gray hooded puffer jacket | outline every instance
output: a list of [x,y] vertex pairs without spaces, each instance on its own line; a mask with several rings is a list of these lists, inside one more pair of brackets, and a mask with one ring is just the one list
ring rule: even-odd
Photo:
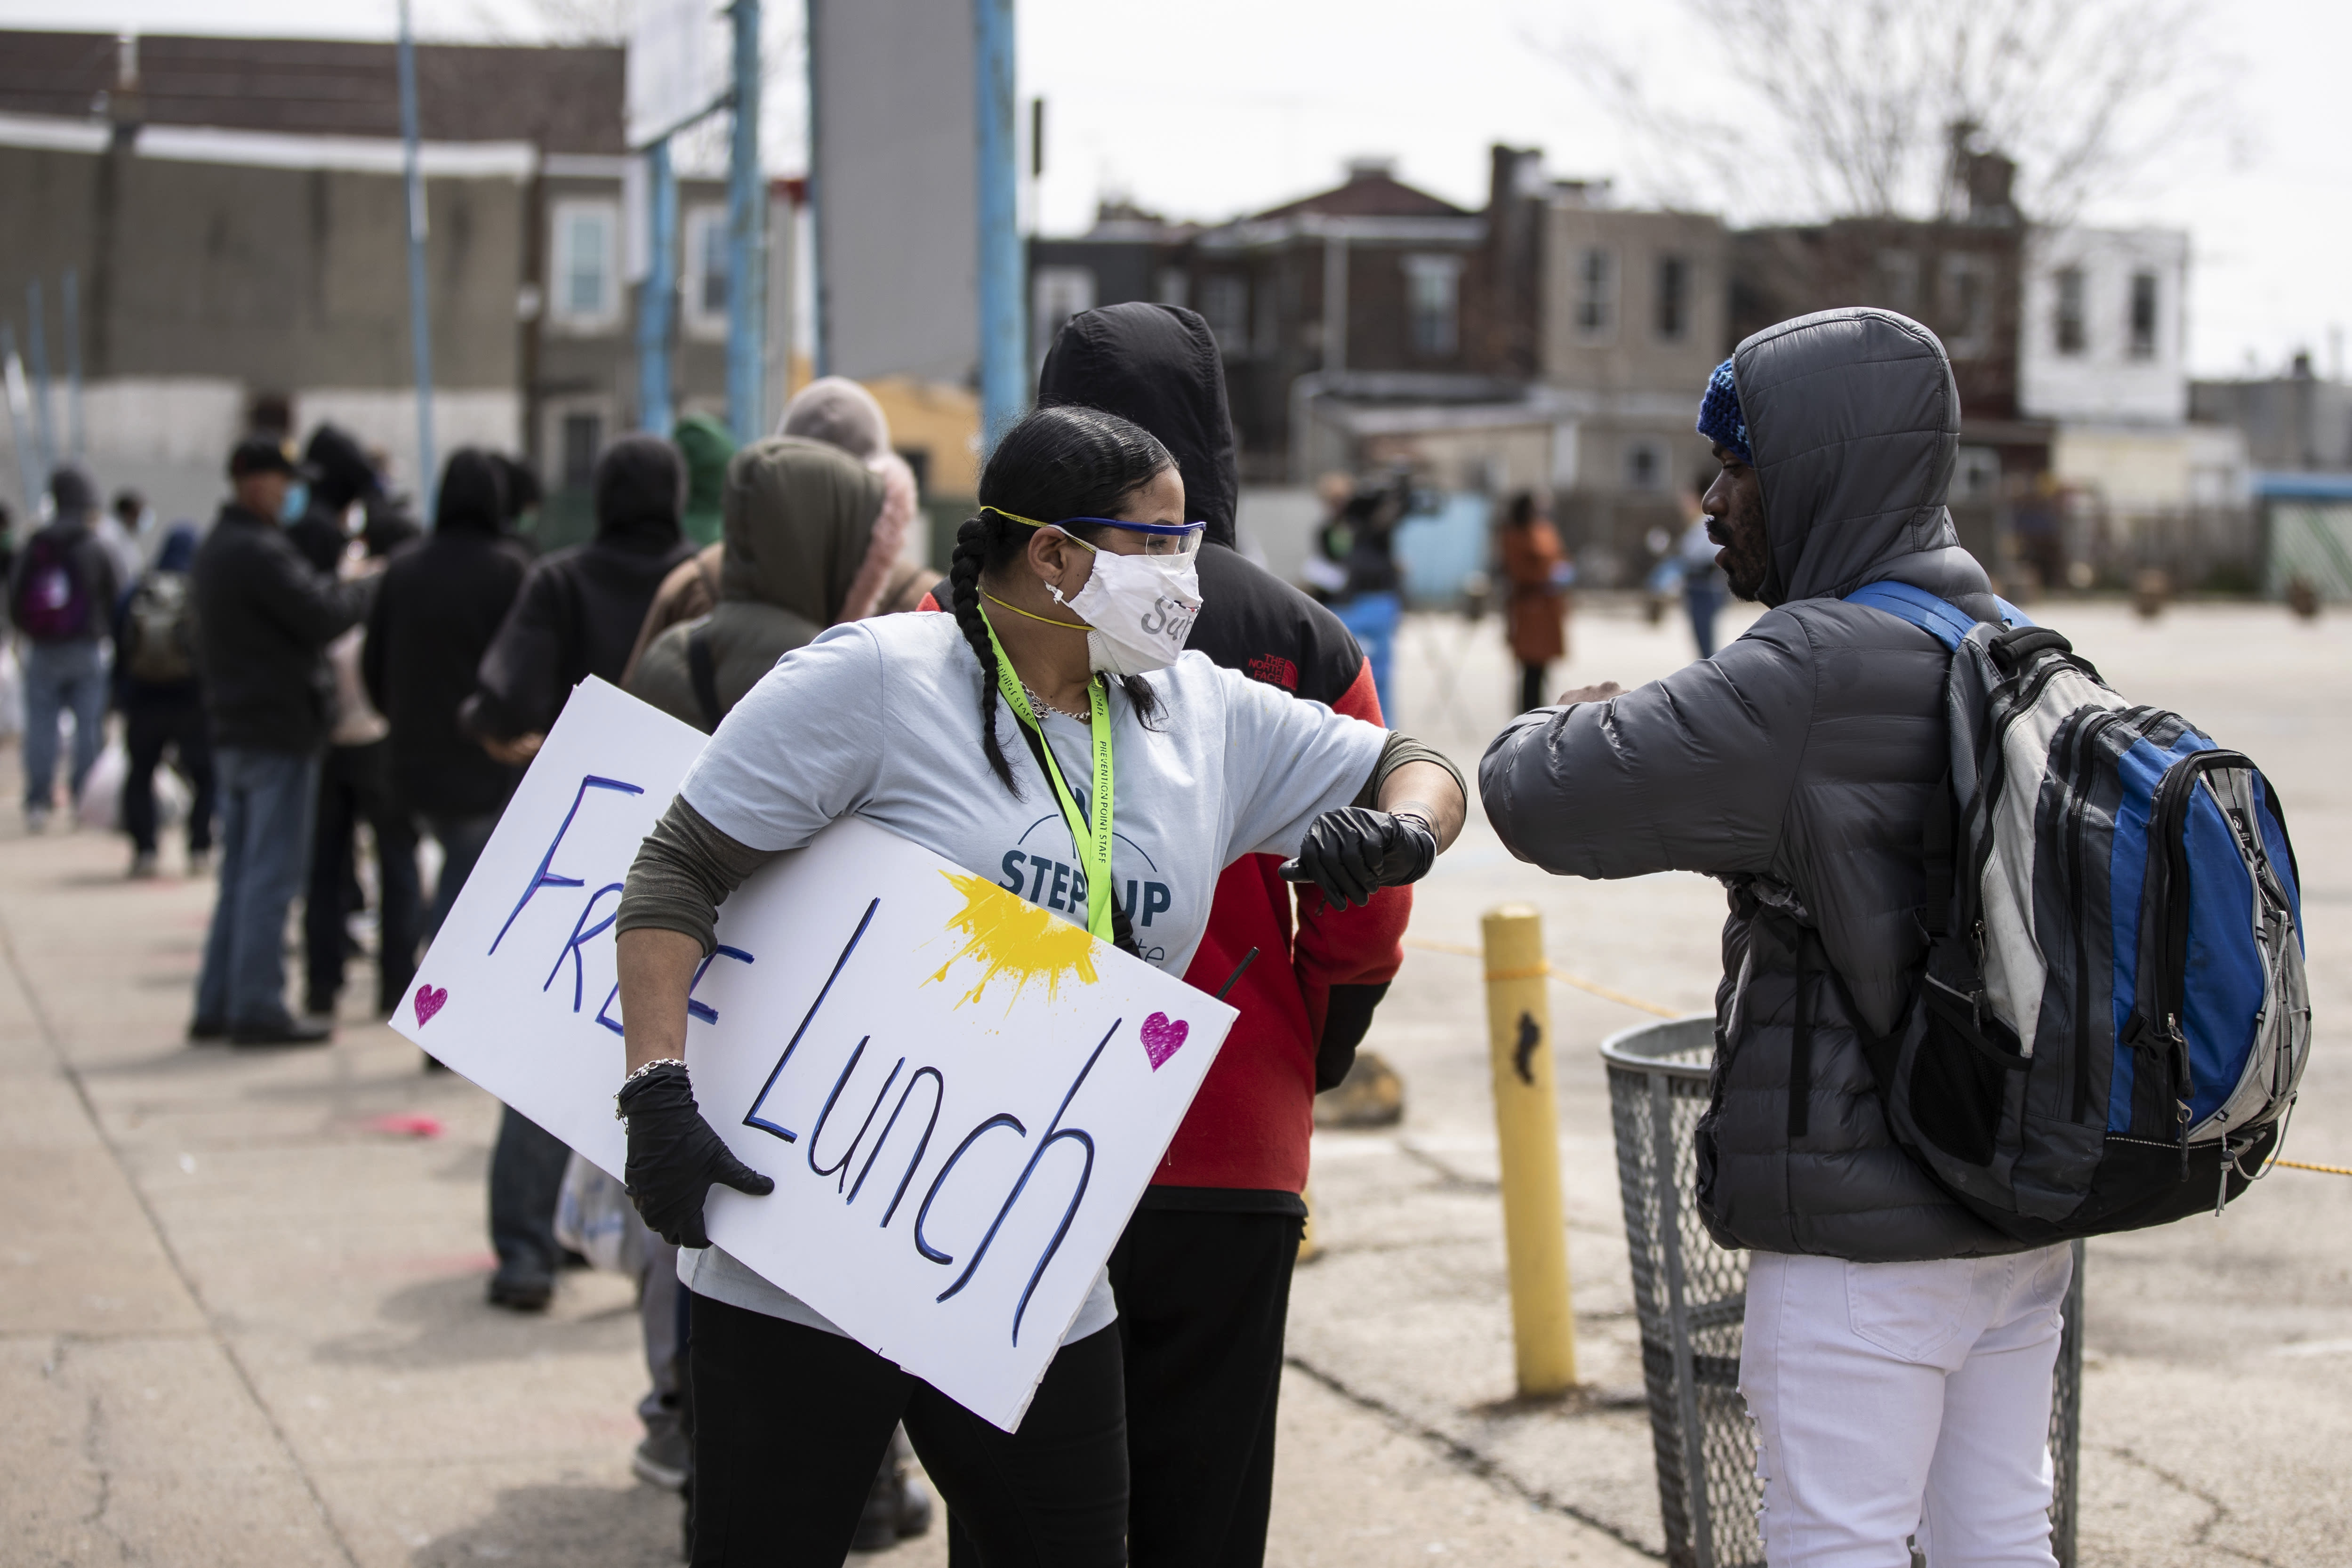
[[1607,702],[1530,712],[1496,738],[1479,770],[1485,810],[1512,853],[1556,873],[1612,879],[1679,868],[1719,876],[1729,887],[1712,1102],[1698,1129],[1699,1207],[1723,1246],[1879,1261],[1979,1256],[2019,1249],[1948,1197],[1890,1138],[1857,1030],[1878,1037],[1903,1026],[1924,950],[1921,832],[1928,794],[1945,775],[1948,748],[1941,700],[1948,657],[1933,637],[1885,612],[1839,601],[1864,584],[1889,578],[1927,590],[1983,618],[1995,616],[1987,575],[1958,543],[1944,501],[1956,457],[1959,414],[1953,376],[1938,340],[1919,324],[1882,310],[1848,309],[1809,315],[1752,335],[1736,349],[1732,369],[1761,489],[1770,565],[1759,597],[1770,610],[1716,657]]

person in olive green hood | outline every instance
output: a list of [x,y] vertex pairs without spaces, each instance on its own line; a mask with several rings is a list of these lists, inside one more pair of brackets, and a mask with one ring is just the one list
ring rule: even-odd
[[707,414],[692,413],[677,420],[671,437],[683,457],[688,475],[688,490],[680,519],[682,531],[698,547],[719,542],[722,531],[722,490],[728,465],[739,447],[724,423]]
[[870,603],[902,542],[884,534],[883,477],[835,446],[794,437],[775,437],[743,449],[728,465],[723,500],[725,537],[717,605],[706,617],[672,626],[651,640],[625,683],[630,693],[707,731],[789,650],[804,646],[858,602]]

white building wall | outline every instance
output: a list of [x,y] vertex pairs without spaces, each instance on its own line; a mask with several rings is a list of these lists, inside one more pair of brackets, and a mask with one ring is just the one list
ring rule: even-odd
[[2234,427],[2209,426],[2095,425],[2074,423],[2062,426],[2052,445],[2052,470],[2062,481],[2095,492],[2108,507],[2126,512],[2242,506],[2248,499],[2248,479],[2243,437]]
[[[2175,425],[2188,417],[2188,378],[2185,362],[2186,272],[2189,243],[2185,231],[2164,229],[2110,230],[2076,228],[2034,230],[2026,243],[2019,377],[2020,410],[2030,418]],[[2154,275],[2157,293],[2151,353],[2135,354],[2132,331],[2133,278],[2142,273]],[[2062,274],[2078,268],[2083,279],[2080,348],[2060,347]]]
[[[78,458],[108,495],[124,487],[138,489],[163,521],[207,521],[226,491],[225,467],[231,447],[244,432],[249,389],[236,381],[219,378],[157,377],[91,381],[83,390],[84,448]],[[364,447],[380,447],[387,454],[395,485],[413,489],[418,467],[414,395],[399,389],[299,388],[292,395],[297,441],[324,420],[350,430]],[[520,397],[512,389],[440,389],[435,393],[435,445],[442,460],[457,447],[474,445],[519,454],[522,449]],[[25,422],[23,452],[10,448],[0,469],[0,500],[17,507],[26,489],[21,468],[30,467],[37,488],[39,478],[32,422]],[[68,388],[53,379],[51,405],[59,459],[66,459],[69,417]]]

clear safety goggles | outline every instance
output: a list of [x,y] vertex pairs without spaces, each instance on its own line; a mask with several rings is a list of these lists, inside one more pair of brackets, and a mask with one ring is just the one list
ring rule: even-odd
[[1013,521],[1034,528],[1050,527],[1060,529],[1079,543],[1093,548],[1089,542],[1068,531],[1074,525],[1114,529],[1143,539],[1143,554],[1157,557],[1189,557],[1196,555],[1205,534],[1206,521],[1195,521],[1179,524],[1147,523],[1080,515],[1047,522],[1024,517],[992,506],[985,509]]

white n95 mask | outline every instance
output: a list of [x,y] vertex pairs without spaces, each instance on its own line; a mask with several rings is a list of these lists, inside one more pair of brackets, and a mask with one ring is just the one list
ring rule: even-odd
[[[1183,649],[1203,602],[1192,548],[1176,553],[1129,555],[1103,551],[1071,534],[1065,534],[1094,553],[1093,568],[1086,585],[1066,600],[1056,589],[1053,596],[1087,623],[1090,668],[1121,678],[1162,669],[1173,664]],[[1196,534],[1187,543],[1198,544]]]

